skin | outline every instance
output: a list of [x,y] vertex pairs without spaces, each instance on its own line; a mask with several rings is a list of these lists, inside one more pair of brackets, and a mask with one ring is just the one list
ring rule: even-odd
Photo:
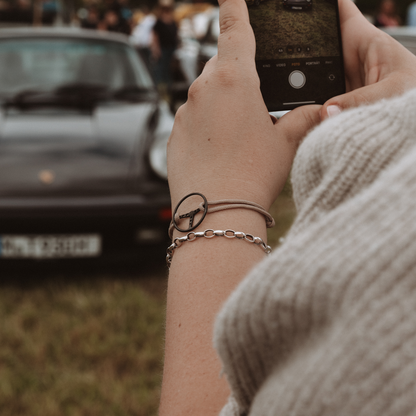
[[[400,94],[416,86],[416,58],[387,35],[369,24],[350,0],[339,0],[348,93],[332,98],[323,106],[307,106],[295,109],[275,123],[271,120],[261,96],[255,65],[255,43],[244,0],[220,0],[220,35],[218,45],[218,55],[209,61],[200,77],[191,86],[187,103],[179,109],[168,145],[168,173],[173,209],[186,194],[200,191],[210,200],[238,198],[256,202],[268,210],[287,179],[297,147],[309,130],[333,113]],[[212,329],[216,315],[226,299],[251,268],[266,256],[260,248],[242,241],[216,237],[212,240],[198,239],[195,243],[187,242],[175,251],[169,277],[167,306],[165,359],[160,410],[160,416],[217,415],[226,402],[230,390],[225,377],[220,378],[221,364],[212,345]],[[208,215],[197,231],[209,229],[231,229],[253,234],[266,240],[265,220],[260,214],[244,209],[234,209]],[[174,238],[185,235],[175,230]]]
[[351,1],[343,0],[338,2],[340,7],[341,29],[343,37],[343,46],[347,93],[331,99],[321,108],[321,119],[328,117],[327,110],[328,106],[333,105],[339,106],[341,110],[375,102],[381,99],[400,95],[416,86],[414,65],[416,58],[400,44],[368,22]]

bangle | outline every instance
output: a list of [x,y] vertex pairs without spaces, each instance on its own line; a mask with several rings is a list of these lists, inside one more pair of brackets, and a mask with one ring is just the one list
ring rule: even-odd
[[262,238],[241,232],[228,229],[229,230],[218,230],[208,229],[202,232],[189,232],[186,236],[174,239],[173,243],[168,247],[166,259],[167,267],[170,268],[170,267],[175,249],[179,248],[184,242],[192,242],[199,238],[203,237],[209,239],[216,237],[223,237],[231,239],[235,238],[249,242],[261,247],[266,254],[271,254],[272,248],[265,243]]
[[[194,192],[184,197],[177,205],[173,213],[173,217],[169,227],[168,233],[171,239],[172,237],[174,228],[181,232],[187,233],[192,231],[198,227],[202,222],[207,214],[229,209],[242,208],[253,210],[258,212],[265,217],[267,227],[272,228],[275,224],[273,217],[263,208],[258,204],[249,201],[228,199],[215,201],[207,201],[207,199],[202,193]],[[181,215],[178,212],[179,208],[184,201],[192,196],[196,196],[202,199],[202,201],[195,209]],[[189,219],[189,227],[185,229],[184,228],[180,228],[178,224],[181,219]],[[198,213],[202,214],[201,218],[195,224],[194,221],[195,217]]]

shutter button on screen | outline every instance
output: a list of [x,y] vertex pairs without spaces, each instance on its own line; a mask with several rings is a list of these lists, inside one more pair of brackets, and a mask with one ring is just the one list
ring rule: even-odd
[[292,87],[296,89],[300,89],[301,88],[305,85],[306,81],[306,78],[303,72],[296,70],[297,71],[293,71],[289,76],[289,82]]

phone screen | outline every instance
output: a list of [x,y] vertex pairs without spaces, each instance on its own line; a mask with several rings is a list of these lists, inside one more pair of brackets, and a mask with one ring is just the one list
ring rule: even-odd
[[256,39],[256,65],[260,80],[263,97],[269,111],[289,110],[301,105],[312,104],[322,104],[330,98],[345,92],[345,83],[343,66],[342,47],[340,31],[337,0],[246,0],[249,10],[250,20]]

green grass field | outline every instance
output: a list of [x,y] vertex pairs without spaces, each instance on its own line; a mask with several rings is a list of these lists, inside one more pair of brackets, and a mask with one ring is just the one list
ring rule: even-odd
[[[250,20],[256,39],[257,46],[256,55],[257,60],[297,58],[304,58],[314,56],[339,56],[337,29],[335,17],[335,5],[326,0],[312,0],[313,4],[310,11],[291,11],[284,8],[281,0],[265,0],[258,6],[249,6]],[[303,47],[303,51],[292,55],[287,53],[285,47],[289,45]],[[311,52],[307,53],[304,49],[305,46],[311,46]],[[280,54],[276,51],[280,47],[284,48],[284,52]]]
[[[35,273],[34,269],[24,271],[16,276],[2,272],[0,283],[0,416],[156,416],[159,398],[162,369],[166,286],[166,270],[164,265],[142,270],[138,265],[134,270],[120,272],[116,269],[98,272]],[[269,234],[269,243],[275,245],[291,224],[294,214],[293,203],[290,196],[290,188],[286,187],[272,209],[277,225]]]

